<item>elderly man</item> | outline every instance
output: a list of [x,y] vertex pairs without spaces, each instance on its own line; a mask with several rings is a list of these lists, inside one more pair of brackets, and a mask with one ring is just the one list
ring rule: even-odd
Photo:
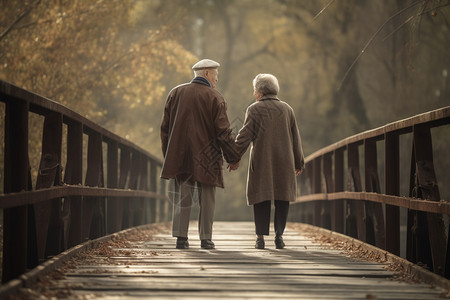
[[189,249],[188,236],[189,222],[194,191],[196,189],[198,193],[200,209],[198,223],[199,234],[202,248],[212,250],[215,246],[212,240],[212,231],[215,203],[215,187],[224,187],[222,169],[223,161],[222,154],[228,163],[238,163],[240,158],[237,150],[227,114],[227,105],[222,95],[214,89],[218,79],[218,68],[221,64],[209,59],[202,59],[192,67],[195,77],[191,82],[180,85],[170,91],[166,101],[161,128],[162,151],[164,156],[164,163],[162,168],[161,177],[167,179],[175,179],[172,235],[177,238],[176,249]]

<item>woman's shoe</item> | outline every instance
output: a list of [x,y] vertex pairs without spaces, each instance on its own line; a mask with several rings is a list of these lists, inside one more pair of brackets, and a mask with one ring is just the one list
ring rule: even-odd
[[264,249],[265,247],[265,243],[263,238],[257,237],[255,247],[257,249]]
[[276,249],[283,249],[285,246],[285,244],[283,240],[282,236],[277,236],[276,235],[275,240]]

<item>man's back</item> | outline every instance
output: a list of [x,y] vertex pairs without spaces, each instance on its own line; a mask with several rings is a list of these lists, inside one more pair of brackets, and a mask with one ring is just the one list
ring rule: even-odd
[[166,104],[163,121],[161,127],[162,146],[165,159],[161,177],[166,178],[172,178],[176,176],[189,177],[193,180],[203,183],[223,187],[221,139],[224,133],[233,143],[230,126],[226,112],[226,104],[222,96],[218,92],[202,82],[194,79],[191,83],[181,85],[173,89],[169,94]]

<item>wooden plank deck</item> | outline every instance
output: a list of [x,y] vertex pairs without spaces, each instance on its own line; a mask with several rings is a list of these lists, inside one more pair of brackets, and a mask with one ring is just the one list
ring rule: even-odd
[[284,237],[287,247],[281,250],[274,249],[273,235],[266,239],[266,249],[258,250],[254,248],[255,237],[253,223],[249,222],[215,222],[213,240],[216,245],[216,250],[202,250],[197,236],[195,223],[191,224],[190,241],[190,250],[178,250],[174,248],[175,241],[168,229],[155,235],[150,239],[138,239],[122,244],[115,244],[113,254],[105,252],[103,257],[96,255],[78,259],[64,267],[65,276],[52,283],[50,288],[55,295],[59,291],[70,291],[69,298],[93,299],[97,298],[110,299],[295,299],[441,299],[444,291],[424,284],[415,284],[392,280],[392,272],[387,270],[383,264],[351,259],[338,250],[323,246],[297,231],[288,228]]

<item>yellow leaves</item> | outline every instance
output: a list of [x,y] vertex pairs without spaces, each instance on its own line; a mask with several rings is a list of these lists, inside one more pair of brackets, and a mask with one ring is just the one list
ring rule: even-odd
[[92,114],[91,113],[91,117],[102,117],[108,112],[105,110],[101,111],[97,111]]
[[149,105],[153,104],[154,101],[157,101],[157,99],[163,99],[163,98],[166,93],[166,87],[162,85],[158,85],[153,89],[153,93],[151,97],[150,95],[145,101],[144,104],[149,106]]
[[[10,32],[0,43],[0,62],[0,74],[1,78],[62,103],[93,120],[109,125],[114,132],[121,130],[124,134],[132,128],[136,132],[130,139],[136,142],[144,136],[153,135],[157,138],[157,130],[149,132],[147,128],[157,128],[157,125],[147,122],[149,114],[158,124],[160,117],[160,107],[164,102],[168,87],[175,83],[187,81],[193,76],[190,66],[198,59],[175,40],[169,38],[175,29],[157,25],[157,19],[151,28],[129,28],[129,14],[134,3],[142,3],[145,1],[106,1],[78,0],[77,1],[43,2],[32,11],[28,17],[29,26]],[[19,10],[18,4],[5,9],[0,17],[0,24],[10,24],[4,20],[9,15],[14,17]],[[153,138],[141,143],[150,147],[155,142]],[[140,35],[136,34],[141,29]]]

